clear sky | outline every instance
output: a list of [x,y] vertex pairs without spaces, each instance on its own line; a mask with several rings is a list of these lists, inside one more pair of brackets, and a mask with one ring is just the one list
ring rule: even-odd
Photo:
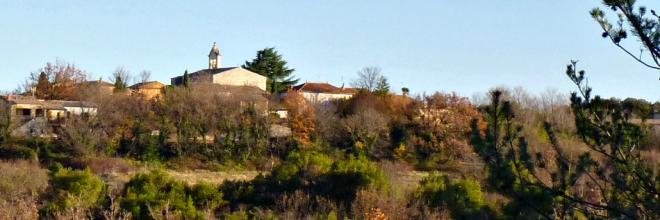
[[[336,84],[349,83],[363,66],[380,66],[396,91],[403,87],[409,87],[413,93],[440,91],[454,91],[466,96],[497,86],[522,86],[534,93],[553,87],[565,93],[574,89],[564,73],[566,64],[572,59],[580,60],[579,67],[588,71],[589,82],[597,94],[608,96],[644,98],[651,101],[660,101],[660,73],[643,67],[626,56],[609,42],[600,37],[601,30],[588,14],[589,9],[601,5],[599,0],[468,1],[328,0],[253,1],[140,1],[126,0],[104,1],[56,1],[0,0],[0,90],[12,90],[31,73],[46,63],[58,59],[73,63],[91,73],[93,79],[107,78],[116,67],[123,66],[136,75],[142,70],[151,70],[152,78],[168,84],[170,78],[187,70],[193,71],[207,67],[207,55],[213,42],[217,41],[224,56],[223,66],[237,66],[254,57],[257,50],[267,47],[276,47],[302,81],[318,81]],[[660,2],[647,0],[639,3],[660,10]]]

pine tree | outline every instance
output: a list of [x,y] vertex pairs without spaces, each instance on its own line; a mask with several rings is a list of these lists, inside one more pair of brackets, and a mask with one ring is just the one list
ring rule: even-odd
[[294,78],[292,75],[295,70],[287,67],[287,63],[277,51],[273,48],[266,48],[257,52],[257,57],[251,61],[246,61],[242,67],[259,74],[268,77],[268,82],[267,89],[270,93],[275,94],[286,90],[291,86],[297,83],[298,79]]
[[374,93],[380,95],[386,95],[388,94],[390,90],[390,86],[388,82],[386,77],[382,76],[378,79]]

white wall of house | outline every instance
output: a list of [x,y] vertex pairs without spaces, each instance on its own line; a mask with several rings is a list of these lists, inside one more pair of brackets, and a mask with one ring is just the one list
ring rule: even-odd
[[234,86],[251,86],[256,87],[266,92],[267,77],[260,75],[239,67],[234,69],[223,72],[219,74],[215,74],[213,77],[213,82],[214,84]]
[[327,102],[332,100],[341,99],[348,99],[352,97],[354,95],[350,94],[342,94],[322,93],[302,92],[303,97],[310,102],[316,104]]
[[93,107],[64,107],[68,113],[75,115],[80,115],[84,114],[95,115],[97,112],[97,108]]

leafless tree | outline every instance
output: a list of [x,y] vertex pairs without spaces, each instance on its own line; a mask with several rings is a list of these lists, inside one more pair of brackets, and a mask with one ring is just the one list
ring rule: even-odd
[[130,77],[130,72],[123,67],[117,67],[113,73],[112,72],[112,76],[109,80],[114,84],[115,84],[115,89],[118,90],[122,90],[126,87],[128,86]]
[[101,140],[103,140],[101,130],[95,128],[95,122],[89,118],[76,116],[67,119],[66,122],[62,125],[62,129],[58,133],[62,146],[76,156],[80,156],[93,155],[103,151],[99,148],[102,146]]
[[358,78],[354,80],[351,84],[354,87],[364,89],[368,91],[372,92],[378,88],[379,83],[380,83],[386,78],[382,74],[381,68],[374,66],[368,66],[358,71]]
[[139,77],[139,82],[144,83],[149,81],[151,77],[151,71],[145,70],[144,70],[140,72]]

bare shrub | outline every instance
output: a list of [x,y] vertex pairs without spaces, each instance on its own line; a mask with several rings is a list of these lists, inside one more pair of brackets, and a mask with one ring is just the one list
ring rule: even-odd
[[79,157],[89,155],[94,155],[104,152],[102,140],[104,135],[101,130],[97,128],[98,124],[86,117],[81,117],[76,116],[66,119],[58,133],[62,146],[73,155]]
[[398,198],[389,193],[370,190],[363,190],[358,192],[357,193],[356,198],[352,204],[351,210],[353,219],[372,219],[368,217],[382,216],[376,213],[377,212],[381,213],[388,219],[409,219],[410,214],[407,208],[407,198]]
[[12,161],[0,162],[0,200],[8,201],[18,197],[25,196],[32,197],[37,196],[47,188],[48,184],[48,174],[47,170],[40,167],[38,163],[30,161],[16,160],[18,161]]
[[[293,193],[284,195],[276,201],[274,208],[283,219],[316,219],[319,217],[325,217],[332,213],[342,213],[343,208],[339,206],[335,203],[328,199],[320,196],[314,196],[299,190]],[[343,219],[342,217],[338,216],[338,219]]]
[[36,197],[21,197],[6,201],[0,201],[0,219],[39,219],[38,206],[39,202]]
[[37,219],[38,215],[38,197],[48,186],[48,175],[47,170],[41,168],[38,163],[31,161],[26,161],[19,160],[15,161],[6,161],[0,162],[0,219]]
[[134,169],[123,159],[114,157],[97,157],[95,158],[91,158],[87,159],[86,163],[89,168],[96,174],[101,175],[115,173],[127,173]]
[[345,130],[350,136],[356,150],[360,151],[369,152],[377,156],[381,156],[388,151],[381,149],[388,146],[386,142],[389,140],[389,133],[388,118],[381,113],[371,108],[358,109],[360,110],[342,120],[342,124]]

